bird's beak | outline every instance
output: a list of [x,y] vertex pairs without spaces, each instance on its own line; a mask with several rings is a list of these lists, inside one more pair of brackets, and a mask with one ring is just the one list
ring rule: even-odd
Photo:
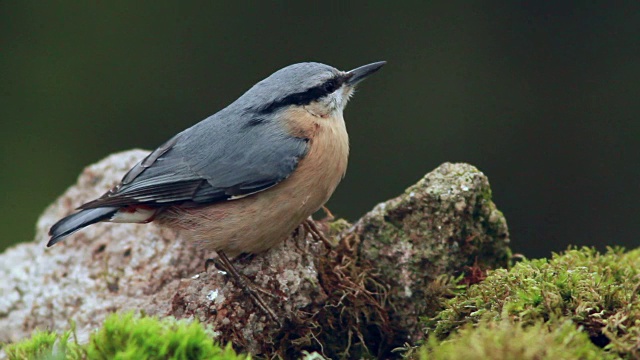
[[349,86],[353,86],[360,82],[370,75],[379,70],[382,66],[386,64],[386,61],[381,61],[359,67],[346,73],[348,78],[346,82]]

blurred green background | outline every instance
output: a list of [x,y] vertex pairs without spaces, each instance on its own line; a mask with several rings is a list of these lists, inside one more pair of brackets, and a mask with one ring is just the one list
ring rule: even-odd
[[388,60],[387,67],[363,84],[345,112],[353,147],[347,176],[328,205],[337,215],[353,220],[379,202],[394,196],[444,161],[463,161],[476,165],[491,178],[495,201],[508,218],[514,250],[530,256],[545,256],[570,244],[636,246],[640,204],[639,92],[640,88],[640,7],[637,2],[571,5],[564,2],[465,2],[435,1],[400,5],[383,2],[348,2],[310,6],[299,3],[238,3],[223,5],[204,2],[72,2],[0,1],[0,105],[2,160],[0,250],[16,242],[32,240],[35,221],[47,205],[74,183],[83,167],[117,151],[139,147],[152,149],[179,131],[224,107],[256,82],[283,66],[300,61],[320,61],[345,70],[377,60]]

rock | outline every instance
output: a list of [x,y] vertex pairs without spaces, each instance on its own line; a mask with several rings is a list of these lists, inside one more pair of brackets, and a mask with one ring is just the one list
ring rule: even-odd
[[395,309],[390,314],[390,326],[396,330],[397,343],[414,343],[424,337],[419,318],[434,315],[439,310],[444,296],[450,295],[446,276],[465,274],[465,284],[477,282],[484,276],[484,270],[506,266],[510,256],[508,245],[509,235],[506,220],[491,199],[491,190],[487,177],[472,165],[445,163],[430,173],[398,197],[380,204],[358,221],[348,233],[358,237],[360,266],[371,269],[385,286],[384,297],[385,307]]
[[47,231],[54,222],[73,211],[77,206],[100,195],[116,184],[127,170],[148,153],[144,151],[135,150],[109,156],[101,162],[87,167],[79,177],[78,182],[44,212],[37,224],[36,238],[33,242],[21,244],[7,250],[0,257],[0,273],[4,280],[0,285],[0,342],[14,341],[27,336],[36,328],[58,330],[68,329],[70,321],[76,321],[79,337],[87,339],[89,331],[99,326],[108,313],[123,310],[142,310],[151,314],[165,315],[170,313],[172,297],[182,278],[188,278],[200,270],[205,254],[178,240],[175,233],[150,225],[100,223],[86,228],[53,247],[45,248],[48,238]]
[[239,257],[233,261],[239,271],[270,295],[263,297],[284,325],[280,328],[261,312],[227,275],[212,267],[204,272],[204,260],[211,255],[182,240],[177,233],[154,225],[112,224],[101,223],[88,227],[48,250],[46,246],[48,227],[79,205],[100,195],[117,183],[125,172],[147,153],[138,149],[113,155],[84,170],[77,183],[44,212],[38,222],[35,242],[17,245],[0,255],[0,342],[12,342],[28,336],[35,329],[66,330],[74,320],[81,341],[112,312],[133,310],[152,315],[195,319],[214,327],[222,344],[231,341],[240,351],[296,357],[304,350],[319,350],[332,357],[350,357],[368,354],[383,356],[398,344],[419,339],[422,333],[417,326],[419,316],[428,316],[446,292],[449,277],[464,274],[469,282],[486,268],[505,265],[508,255],[508,232],[504,218],[491,201],[491,194],[486,176],[471,166],[463,164],[444,164],[397,198],[378,206],[353,226],[342,220],[320,223],[334,245],[330,248],[300,230],[280,245],[263,254]]

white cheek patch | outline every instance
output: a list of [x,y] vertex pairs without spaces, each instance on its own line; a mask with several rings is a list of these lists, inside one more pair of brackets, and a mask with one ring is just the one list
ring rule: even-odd
[[343,87],[328,95],[308,105],[304,105],[303,108],[313,116],[323,118],[328,118],[337,114],[341,115],[348,101],[354,92],[352,87],[343,86]]
[[334,105],[334,110],[343,111],[346,106],[349,100],[354,93],[354,89],[352,87],[344,86],[332,94],[332,101]]

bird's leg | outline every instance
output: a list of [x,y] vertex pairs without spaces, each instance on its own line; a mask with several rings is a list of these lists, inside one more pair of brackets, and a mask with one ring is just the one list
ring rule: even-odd
[[310,234],[314,240],[323,242],[327,248],[332,248],[332,244],[330,242],[319,229],[313,219],[310,217],[304,220],[302,224],[306,232]]
[[333,214],[326,206],[322,205],[322,207],[321,207],[325,213],[326,214],[325,221],[331,221],[335,220],[335,216]]
[[[235,280],[234,272],[243,279],[246,284],[251,288],[273,298],[277,298],[277,295],[253,284],[250,279],[245,276],[241,274],[232,266],[232,268],[230,271],[227,267],[226,264],[222,263],[219,259],[213,258],[207,258],[204,265],[206,273],[212,264],[221,271],[231,274]],[[244,254],[249,256],[253,256],[255,254]]]
[[[223,251],[216,251],[219,257],[221,268],[226,272],[230,274],[238,286],[247,294],[251,297],[255,305],[265,313],[275,322],[281,327],[281,324],[274,313],[266,304],[257,292],[255,285],[251,281],[240,274]],[[208,262],[210,265],[210,260],[218,265],[217,260],[209,259],[204,263],[206,268]]]

